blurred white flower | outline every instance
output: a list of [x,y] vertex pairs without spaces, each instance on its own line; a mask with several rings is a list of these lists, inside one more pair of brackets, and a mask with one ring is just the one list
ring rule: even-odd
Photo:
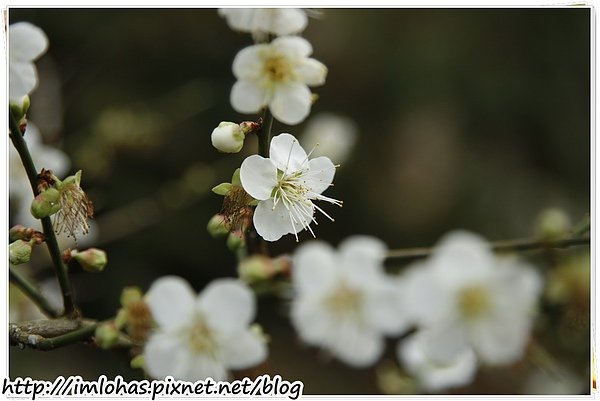
[[314,221],[314,209],[318,210],[333,221],[322,209],[314,204],[314,200],[326,201],[341,206],[341,201],[321,195],[332,183],[335,172],[335,165],[326,157],[320,157],[308,160],[308,156],[295,137],[285,132],[272,138],[270,146],[270,158],[264,158],[258,155],[252,155],[245,159],[241,165],[240,176],[244,190],[259,202],[254,213],[253,220],[255,228],[259,235],[268,241],[276,241],[284,235],[292,233],[298,238],[297,233],[303,229],[307,229],[315,236],[309,224]]
[[[38,171],[42,168],[53,171],[55,175],[61,176],[67,172],[70,166],[70,161],[67,155],[59,149],[43,144],[41,135],[37,127],[33,123],[28,122],[24,137],[33,161]],[[29,208],[33,195],[32,189],[19,155],[12,145],[9,148],[9,190],[11,201],[19,203],[20,209],[25,209],[29,214]]]
[[436,349],[443,350],[451,355],[458,355],[471,347],[482,362],[492,365],[500,365],[512,363],[520,359],[528,341],[535,311],[535,305],[542,289],[542,279],[536,270],[514,258],[496,257],[485,240],[478,236],[467,232],[458,231],[449,234],[440,241],[430,258],[424,262],[419,262],[405,278],[403,303],[411,305],[412,318],[417,325],[428,330],[432,339],[430,343],[437,342]]
[[308,57],[312,52],[312,46],[308,41],[300,37],[289,36],[277,38],[268,44],[259,44],[247,47],[238,52],[233,63],[233,73],[238,80],[233,86],[230,97],[231,103],[235,110],[242,113],[255,113],[260,111],[264,106],[268,106],[276,119],[290,125],[297,124],[304,120],[309,114],[312,102],[312,95],[308,86],[323,85],[328,71],[325,65],[315,59]]
[[333,114],[327,113],[321,113],[313,117],[309,120],[306,128],[300,139],[304,148],[310,149],[314,149],[313,156],[327,156],[333,161],[338,164],[342,163],[349,157],[358,138],[358,129],[356,123],[351,119]]
[[280,36],[296,34],[304,30],[308,22],[307,14],[304,10],[296,8],[283,8],[279,9],[259,8],[250,9],[246,8],[222,8],[218,10],[219,15],[225,18],[231,29],[238,31],[252,33],[256,39],[264,38],[267,34],[272,34]]
[[477,358],[472,349],[466,348],[457,353],[448,354],[445,349],[439,349],[434,338],[432,342],[427,330],[422,330],[400,341],[397,348],[397,355],[407,372],[417,377],[424,389],[430,392],[437,392],[448,388],[465,386],[473,381],[477,370]]
[[302,340],[309,344],[324,348],[345,363],[355,367],[366,367],[376,362],[384,350],[384,335],[398,335],[408,328],[408,323],[398,303],[394,301],[396,294],[396,288],[383,269],[383,260],[386,250],[385,245],[378,239],[365,236],[355,236],[347,239],[341,243],[337,251],[324,242],[314,241],[299,246],[293,257],[292,282],[296,293],[291,306],[291,319]]
[[48,46],[48,39],[42,30],[36,26],[27,22],[19,22],[9,26],[9,99],[11,102],[20,103],[23,97],[30,94],[34,90],[37,85],[37,73],[33,61],[42,55],[46,50]]
[[159,328],[152,333],[144,348],[145,364],[148,374],[154,378],[162,379],[168,376],[183,380],[194,381],[210,377],[217,381],[229,379],[229,369],[244,369],[260,363],[267,357],[267,349],[265,343],[258,333],[248,328],[255,314],[255,298],[249,288],[238,280],[230,279],[219,279],[211,282],[198,297],[187,282],[180,277],[166,276],[155,281],[146,295],[145,299]]

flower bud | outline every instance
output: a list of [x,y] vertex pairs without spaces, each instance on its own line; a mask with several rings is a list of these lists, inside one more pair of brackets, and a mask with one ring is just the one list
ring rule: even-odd
[[96,329],[95,334],[95,339],[97,344],[103,349],[108,349],[113,347],[118,341],[119,333],[115,326],[111,323],[100,324]]
[[17,240],[9,245],[9,260],[12,265],[16,265],[28,262],[30,260],[32,249],[32,243],[21,240]]
[[207,229],[210,234],[213,238],[220,238],[225,236],[231,231],[231,226],[226,218],[223,214],[216,214],[208,221]]
[[125,287],[122,292],[120,298],[120,302],[123,307],[127,307],[133,303],[142,300],[143,294],[141,290],[137,287],[131,286],[133,287]]
[[131,359],[130,363],[130,367],[134,369],[140,369],[144,368],[144,362],[145,364],[144,355],[142,354],[140,354]]
[[9,107],[12,114],[21,126],[23,119],[26,115],[30,106],[30,101],[29,96],[25,95],[20,102],[10,102]]
[[60,192],[56,189],[51,187],[43,191],[33,199],[30,209],[31,213],[35,218],[40,219],[47,217],[59,211],[61,207],[60,202]]
[[228,235],[226,243],[229,250],[233,252],[237,251],[241,247],[245,246],[245,240],[243,232],[239,230],[235,230],[237,231],[232,232]]
[[218,127],[214,129],[211,135],[211,140],[214,147],[221,152],[230,153],[237,153],[242,149],[245,137],[239,124],[231,122],[221,122]]
[[568,215],[563,210],[556,208],[549,208],[542,211],[538,216],[536,222],[536,233],[539,238],[547,240],[556,240],[566,235],[571,227],[571,222]]
[[106,253],[102,250],[95,248],[90,248],[84,251],[71,250],[71,257],[78,261],[79,263],[85,271],[95,273],[102,272],[107,264],[107,257]]
[[16,225],[9,229],[9,242],[13,242],[17,240],[25,240],[31,237],[31,231],[33,230],[22,225]]
[[120,309],[117,313],[114,320],[114,324],[117,329],[120,330],[125,328],[128,322],[128,315],[127,310],[123,309]]
[[273,259],[263,255],[252,255],[242,260],[238,266],[238,274],[241,280],[249,284],[271,279],[278,274],[284,273],[285,274],[289,272],[291,265],[291,259],[288,255],[283,255]]

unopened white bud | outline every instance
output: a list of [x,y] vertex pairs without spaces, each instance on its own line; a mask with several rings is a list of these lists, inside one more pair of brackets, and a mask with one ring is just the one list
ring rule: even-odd
[[241,128],[240,125],[232,122],[221,122],[218,127],[214,129],[211,135],[211,140],[214,147],[221,152],[230,153],[237,153],[242,149],[245,137],[244,133]]

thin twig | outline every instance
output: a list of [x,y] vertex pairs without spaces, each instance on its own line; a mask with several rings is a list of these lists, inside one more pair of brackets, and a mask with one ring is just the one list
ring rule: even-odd
[[262,126],[257,133],[259,142],[258,154],[263,157],[268,158],[271,138],[271,132],[274,119],[268,107],[266,107],[263,114],[262,121]]
[[38,308],[47,316],[51,318],[56,318],[58,314],[49,304],[46,298],[37,290],[35,286],[19,273],[11,265],[9,267],[10,280],[21,289],[30,300],[35,303]]
[[[71,317],[76,317],[76,312],[72,295],[71,287],[66,268],[62,261],[62,257],[54,231],[50,217],[46,217],[41,219],[46,242],[56,273],[60,285],[64,308],[64,314]],[[11,111],[9,109],[9,118],[10,138],[15,148],[19,154],[31,185],[34,196],[39,194],[37,186],[37,178],[38,174],[18,123]]]
[[[495,251],[499,252],[514,251],[521,251],[537,249],[552,248],[564,248],[581,245],[589,245],[590,241],[590,237],[586,236],[579,238],[569,238],[557,240],[523,239],[518,239],[498,241],[490,243],[491,248]],[[432,254],[434,248],[428,247],[423,247],[419,248],[415,248],[397,249],[388,251],[385,259],[389,261],[394,260],[413,259],[426,257]]]

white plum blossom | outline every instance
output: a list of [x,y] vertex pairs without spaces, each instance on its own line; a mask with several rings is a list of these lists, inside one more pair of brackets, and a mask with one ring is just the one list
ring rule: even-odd
[[343,202],[321,195],[332,183],[336,167],[329,158],[323,156],[309,160],[309,156],[299,144],[295,137],[285,132],[271,139],[269,158],[265,158],[259,155],[251,155],[243,161],[240,171],[240,177],[243,188],[251,196],[259,201],[253,216],[254,226],[259,235],[268,241],[276,241],[284,235],[292,233],[298,238],[298,232],[306,228],[314,235],[309,223],[316,221],[314,215],[316,209],[333,221],[333,219],[318,206],[313,203],[314,200],[320,200],[339,205]]
[[238,153],[242,148],[244,143],[245,135],[240,126],[241,125],[231,122],[221,122],[218,127],[214,129],[211,135],[211,141],[214,147],[221,152],[230,153]]
[[364,367],[374,364],[382,354],[385,344],[384,335],[397,335],[408,328],[408,320],[397,302],[393,302],[396,295],[396,289],[392,279],[383,271],[383,260],[387,247],[378,239],[366,236],[355,236],[347,239],[341,243],[337,251],[323,241],[312,241],[300,246],[293,255],[292,282],[295,294],[291,307],[291,316],[292,322],[301,339],[307,343],[327,350],[333,355],[345,363],[354,367]]
[[358,138],[358,129],[356,123],[349,118],[329,113],[321,113],[313,117],[309,120],[305,130],[300,138],[301,143],[305,148],[310,149],[314,148],[313,156],[318,156],[325,155],[332,159],[335,163],[342,163],[349,157]]
[[219,15],[225,18],[231,29],[238,31],[252,33],[254,37],[258,39],[263,38],[270,33],[279,36],[291,35],[299,33],[304,30],[308,22],[307,14],[304,10],[296,8],[280,8],[276,9],[264,8],[222,8],[218,10]]
[[37,73],[33,62],[45,52],[48,46],[48,39],[42,30],[33,24],[26,22],[21,22],[9,25],[9,99],[11,103],[21,103],[24,96],[28,95],[34,90],[37,85]]
[[480,361],[489,365],[503,365],[513,363],[520,359],[528,342],[535,312],[536,303],[542,288],[542,279],[536,270],[515,258],[496,256],[483,238],[469,232],[457,231],[446,235],[435,248],[433,253],[425,262],[419,262],[405,278],[403,289],[403,303],[411,305],[413,321],[421,328],[428,330],[430,338],[429,345],[434,344],[437,349],[454,356],[462,354],[472,348]]
[[258,364],[265,360],[267,353],[265,342],[258,333],[249,327],[255,315],[255,296],[246,285],[235,279],[219,279],[211,282],[198,297],[188,283],[180,277],[168,276],[157,279],[144,297],[159,328],[151,334],[144,348],[145,368],[152,378],[163,379],[168,375],[180,380],[195,381],[210,377],[216,381],[229,379],[229,369],[244,369]]
[[308,41],[300,37],[292,36],[278,37],[268,44],[259,44],[247,47],[238,52],[233,63],[233,72],[238,81],[233,86],[230,97],[231,103],[235,110],[242,113],[255,113],[260,111],[263,107],[268,106],[274,117],[280,121],[291,125],[300,123],[308,116],[312,103],[312,94],[308,86],[322,85],[325,81],[327,70],[326,66],[315,59],[309,57],[312,52],[312,46]]
[[447,353],[445,349],[438,349],[435,339],[431,339],[427,330],[422,330],[404,339],[398,344],[397,351],[398,357],[407,372],[417,377],[423,388],[430,392],[437,392],[452,387],[460,387],[470,384],[474,379],[477,369],[477,357],[472,349],[466,348],[456,353]]

